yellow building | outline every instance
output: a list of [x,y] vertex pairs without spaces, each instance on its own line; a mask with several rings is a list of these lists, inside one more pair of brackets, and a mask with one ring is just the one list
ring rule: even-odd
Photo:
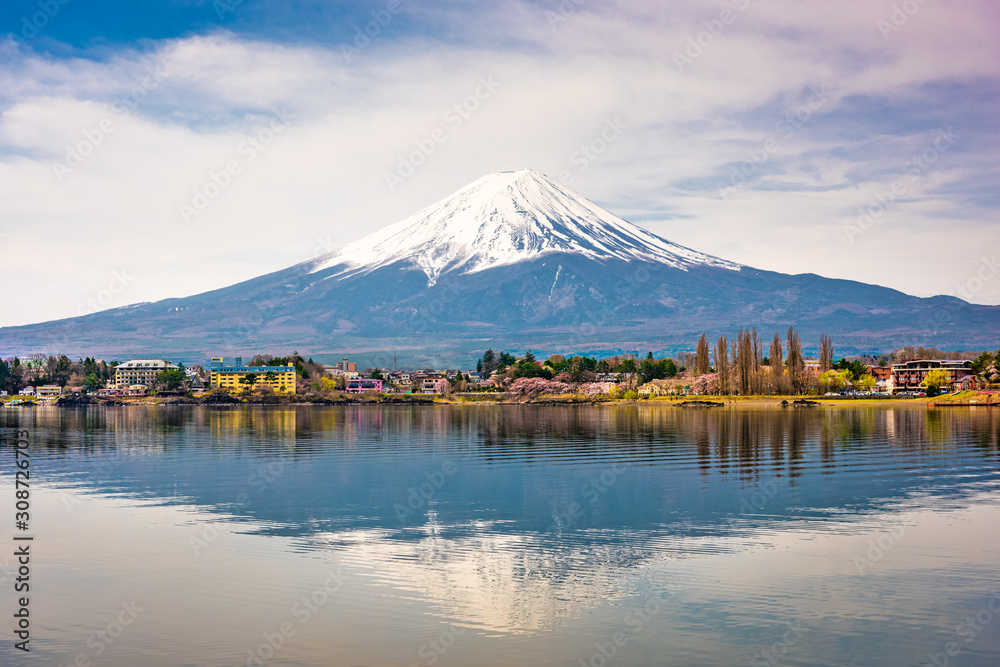
[[213,358],[210,367],[210,386],[219,387],[228,391],[244,391],[248,386],[240,382],[242,378],[251,375],[255,376],[254,389],[264,386],[268,386],[277,394],[296,394],[296,374],[294,366],[244,366],[240,357],[235,358],[234,364],[226,364],[222,357]]

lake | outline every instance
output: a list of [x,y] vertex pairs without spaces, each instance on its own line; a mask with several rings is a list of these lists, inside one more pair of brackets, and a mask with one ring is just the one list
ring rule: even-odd
[[5,444],[0,465],[4,518],[3,613],[10,620],[16,608],[14,536],[30,536],[30,655],[14,649],[13,623],[4,624],[0,663],[7,665],[458,665],[1000,665],[1000,495],[1000,411],[994,408],[927,409],[922,406],[689,409],[651,405],[581,406],[455,406],[27,408],[0,411],[4,439],[27,430],[31,488],[29,530],[14,529],[14,446]]

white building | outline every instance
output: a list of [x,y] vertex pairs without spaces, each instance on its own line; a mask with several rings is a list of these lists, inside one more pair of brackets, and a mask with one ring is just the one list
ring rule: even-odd
[[147,359],[143,360],[132,360],[115,367],[115,384],[117,388],[125,388],[136,385],[153,386],[158,373],[171,369],[178,369],[177,365],[161,359]]

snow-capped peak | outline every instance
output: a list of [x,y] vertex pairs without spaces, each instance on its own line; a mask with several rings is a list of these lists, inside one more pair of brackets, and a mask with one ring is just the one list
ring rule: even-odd
[[541,255],[556,252],[578,254],[588,258],[651,261],[682,268],[701,263],[739,271],[739,265],[674,244],[625,221],[530,169],[487,174],[446,198],[399,222],[379,230],[314,261],[311,273],[337,266],[344,268],[334,276],[344,277],[368,272],[400,261],[424,271],[431,286],[446,272],[471,273],[535,258]]

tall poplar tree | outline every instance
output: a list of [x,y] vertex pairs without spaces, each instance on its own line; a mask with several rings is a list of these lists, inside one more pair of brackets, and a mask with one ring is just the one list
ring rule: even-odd
[[782,342],[778,333],[776,331],[771,344],[769,354],[769,360],[771,375],[772,390],[776,393],[781,393],[783,382],[784,367]]
[[797,392],[800,388],[802,373],[804,369],[804,361],[802,355],[801,341],[799,336],[792,326],[790,326],[787,333],[787,354],[785,363],[792,389]]
[[831,338],[825,334],[820,335],[819,350],[819,371],[822,373],[831,370],[833,363],[833,348]]
[[721,335],[714,350],[715,358],[715,365],[718,377],[718,381],[719,393],[723,395],[728,394],[730,390],[729,379],[729,348],[726,336]]
[[697,345],[696,353],[695,376],[709,374],[710,364],[710,353],[709,346],[706,335],[703,333],[700,338]]

